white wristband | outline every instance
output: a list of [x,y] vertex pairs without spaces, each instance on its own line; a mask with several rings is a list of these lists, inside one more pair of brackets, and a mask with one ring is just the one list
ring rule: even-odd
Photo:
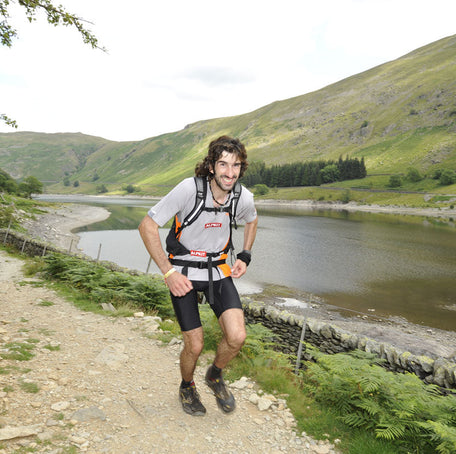
[[165,280],[167,278],[177,270],[174,267],[172,268],[165,273],[164,276]]

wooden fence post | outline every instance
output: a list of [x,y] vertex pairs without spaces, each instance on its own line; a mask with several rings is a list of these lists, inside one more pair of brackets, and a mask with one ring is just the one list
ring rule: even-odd
[[306,326],[306,318],[304,318],[303,322],[303,326],[302,328],[300,342],[298,348],[296,364],[295,368],[295,372],[296,376],[298,374],[301,362],[302,353],[304,340],[305,336]]
[[12,221],[10,220],[7,230],[5,234],[5,235],[4,239],[3,244],[5,244],[9,233]]
[[101,242],[99,245],[97,257],[96,261],[98,262],[100,257],[102,245]]

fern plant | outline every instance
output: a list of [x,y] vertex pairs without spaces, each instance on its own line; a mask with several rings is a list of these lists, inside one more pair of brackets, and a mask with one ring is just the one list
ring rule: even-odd
[[398,374],[387,371],[379,365],[380,360],[372,355],[360,351],[331,355],[325,355],[309,347],[317,362],[309,362],[306,369],[302,374],[306,389],[320,402],[335,409],[344,423],[351,427],[372,430],[378,438],[390,441],[404,442],[416,452],[456,452],[456,399],[454,395],[442,396],[436,386],[423,384],[414,374]]
[[64,282],[87,294],[87,298],[100,305],[104,303],[111,303],[115,306],[123,304],[132,304],[140,309],[157,311],[162,316],[167,317],[173,314],[168,290],[162,279],[152,275],[140,275],[136,276],[118,271],[113,271],[101,265],[72,256],[68,256],[61,254],[49,254],[45,259],[44,273],[50,278]]

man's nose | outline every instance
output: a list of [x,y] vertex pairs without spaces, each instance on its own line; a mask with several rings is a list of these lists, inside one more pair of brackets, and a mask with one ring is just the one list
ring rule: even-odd
[[233,166],[227,166],[226,172],[226,176],[231,177],[235,176],[235,167]]
[[235,175],[235,171],[234,167],[230,166],[228,170],[228,176],[233,177]]

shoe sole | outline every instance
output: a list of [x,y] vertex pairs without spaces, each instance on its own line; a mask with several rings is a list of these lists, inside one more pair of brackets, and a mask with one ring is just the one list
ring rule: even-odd
[[193,412],[192,411],[187,409],[183,407],[184,412],[192,416],[205,416],[206,414],[206,412],[199,411]]

